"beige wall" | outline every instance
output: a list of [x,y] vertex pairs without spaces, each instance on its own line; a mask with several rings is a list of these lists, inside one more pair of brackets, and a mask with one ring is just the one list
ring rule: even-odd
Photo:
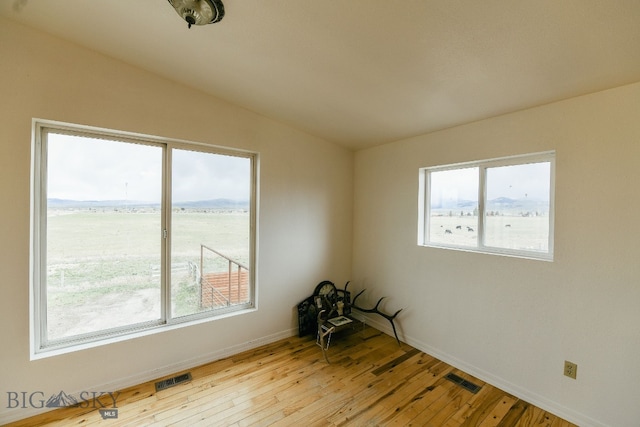
[[[354,176],[352,152],[135,68],[0,19],[0,195],[3,200],[0,221],[0,423],[28,415],[28,409],[6,410],[6,391],[70,392],[113,388],[150,379],[189,363],[198,363],[296,332],[294,306],[315,283],[327,277],[341,283],[351,277],[352,199],[353,203],[353,290],[366,288],[370,301],[386,294],[388,311],[403,307],[399,330],[406,341],[537,404],[584,425],[637,426],[640,340],[639,198],[640,120],[640,83],[357,152]],[[43,118],[255,150],[261,153],[259,311],[43,360],[29,362],[29,203],[31,118]],[[553,263],[417,247],[416,243],[418,167],[556,149],[557,155],[555,259]],[[579,364],[577,381],[561,376],[565,358]]]
[[[320,280],[329,279],[342,283],[349,278],[351,261],[353,153],[343,148],[127,65],[0,18],[0,195],[2,202],[0,219],[0,423],[30,415],[29,409],[7,409],[7,391],[42,391],[48,396],[57,391],[111,390],[169,373],[191,364],[199,363],[297,333],[296,304],[310,293]],[[31,121],[34,117],[248,149],[260,152],[260,193],[258,295],[259,309],[254,312],[42,360],[29,361],[29,213]]]
[[[638,384],[640,380],[640,205],[640,84],[634,84],[357,152],[355,165],[354,248],[353,276],[355,288],[367,288],[371,298],[388,295],[388,310],[406,307],[399,318],[406,341],[503,388],[583,425],[637,426],[640,419]],[[418,171],[420,167],[499,157],[556,149],[556,188],[555,261],[547,262],[422,247],[417,247]],[[577,381],[563,376],[564,359],[578,363]]]

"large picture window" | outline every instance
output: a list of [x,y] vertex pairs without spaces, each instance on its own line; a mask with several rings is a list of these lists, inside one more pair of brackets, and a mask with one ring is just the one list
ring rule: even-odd
[[548,260],[553,258],[554,168],[554,152],[536,154],[460,164],[424,168],[420,170],[419,221],[418,243],[427,246],[469,250],[508,255],[521,256]]
[[253,153],[44,121],[34,121],[32,279],[34,353],[204,318],[254,307],[256,157]]

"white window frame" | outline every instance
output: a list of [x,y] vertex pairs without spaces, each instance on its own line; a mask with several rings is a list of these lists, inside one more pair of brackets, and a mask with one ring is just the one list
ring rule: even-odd
[[[418,220],[418,246],[440,248],[525,258],[549,261],[553,261],[554,254],[555,178],[555,151],[544,152],[453,164],[419,168]],[[514,166],[541,162],[550,162],[549,218],[548,252],[539,251],[501,248],[485,245],[485,232],[486,214],[485,210],[486,190],[486,172],[488,168],[507,166]],[[476,246],[465,246],[429,241],[430,232],[429,232],[431,212],[430,201],[430,172],[435,172],[467,168],[478,167],[478,237]]]
[[[30,246],[30,350],[32,360],[120,341],[172,329],[254,311],[257,307],[257,294],[256,289],[257,265],[258,168],[259,154],[251,151],[128,132],[41,119],[32,119],[31,189]],[[48,132],[107,139],[163,147],[163,198],[161,212],[161,227],[158,231],[164,234],[161,251],[163,278],[161,282],[162,309],[158,321],[145,322],[52,341],[47,340],[46,289],[46,234],[47,200],[46,163],[47,155],[45,139]],[[202,152],[246,158],[250,160],[251,183],[249,217],[250,224],[249,247],[249,302],[229,307],[195,313],[190,315],[171,318],[171,296],[166,272],[171,260],[170,242],[171,206],[170,200],[171,152],[172,148],[189,149]]]

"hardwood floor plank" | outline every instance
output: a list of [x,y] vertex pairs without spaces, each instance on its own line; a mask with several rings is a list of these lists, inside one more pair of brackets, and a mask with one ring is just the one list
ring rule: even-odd
[[517,423],[519,419],[521,419],[522,415],[527,409],[530,405],[528,403],[521,400],[518,400],[509,410],[502,419],[498,425],[500,427],[514,427]]
[[[377,419],[379,420],[380,425],[386,425],[399,414],[405,411],[408,406],[426,392],[424,385],[427,381],[419,376],[415,376],[416,382],[406,384],[399,392],[394,395],[395,399],[391,399],[379,410]],[[434,376],[430,376],[431,381]]]
[[[366,390],[357,394],[357,396],[350,399],[349,404],[345,404],[340,410],[327,419],[337,425],[343,424],[353,420],[359,417],[362,418],[363,414],[385,397],[390,388],[392,380],[399,381],[402,379],[395,376],[392,371],[386,371],[385,373],[377,376],[370,376],[369,381],[365,386],[365,384],[355,385],[361,389],[366,386]],[[434,381],[439,374],[438,371],[439,366],[433,366],[423,363],[422,367],[425,373],[422,386],[428,386]]]
[[410,358],[423,353],[416,349],[410,349],[410,350],[381,366],[372,371],[371,373],[376,376],[388,371],[394,368],[399,365],[403,362]]
[[454,412],[460,407],[462,400],[466,397],[462,395],[467,391],[445,380],[438,388],[444,391],[443,393],[438,393],[438,397],[412,419],[408,425],[415,426],[420,426],[437,425],[437,423],[444,423],[450,416]]
[[433,374],[431,380],[423,390],[413,398],[412,402],[396,414],[386,425],[400,427],[414,425],[426,425],[427,421],[434,416],[458,393],[463,390],[450,382],[443,379],[446,371],[437,374]]
[[[110,427],[141,426],[262,426],[302,426],[306,427],[347,426],[522,427],[575,427],[570,423],[516,398],[404,343],[399,346],[395,339],[368,326],[358,327],[333,336],[327,353],[331,363],[326,363],[314,337],[291,337],[191,369],[191,381],[156,392],[154,382],[187,372],[182,372],[122,390],[117,398],[118,418],[103,421],[97,407],[76,407],[64,408],[13,423],[10,427],[39,426],[91,426],[106,425]],[[476,395],[444,377],[450,372],[482,387]],[[102,398],[102,405],[109,406],[109,401]]]
[[530,426],[543,427],[551,427],[553,420],[550,415],[543,410],[537,407],[533,406],[529,406],[521,418],[516,425],[518,427],[526,427]]
[[515,404],[519,400],[513,396],[505,395],[501,400],[488,414],[484,419],[477,427],[497,427],[501,421],[504,417]]
[[459,426],[466,427],[476,427],[483,421],[491,410],[504,396],[504,392],[498,389],[491,387],[484,387],[481,391],[471,397],[465,405],[457,413],[452,416],[452,419],[457,421]]
[[465,407],[465,404],[471,395],[470,392],[457,386],[453,386],[460,389],[456,393],[441,403],[444,403],[438,411],[431,417],[427,420],[425,420],[425,426],[441,427],[444,426],[459,426],[461,423],[452,419],[452,416],[457,413],[460,409]]

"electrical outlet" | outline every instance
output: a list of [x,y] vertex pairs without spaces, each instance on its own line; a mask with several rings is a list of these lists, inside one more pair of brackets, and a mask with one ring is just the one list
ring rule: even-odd
[[564,375],[574,379],[576,379],[577,375],[577,364],[568,361],[564,361]]

